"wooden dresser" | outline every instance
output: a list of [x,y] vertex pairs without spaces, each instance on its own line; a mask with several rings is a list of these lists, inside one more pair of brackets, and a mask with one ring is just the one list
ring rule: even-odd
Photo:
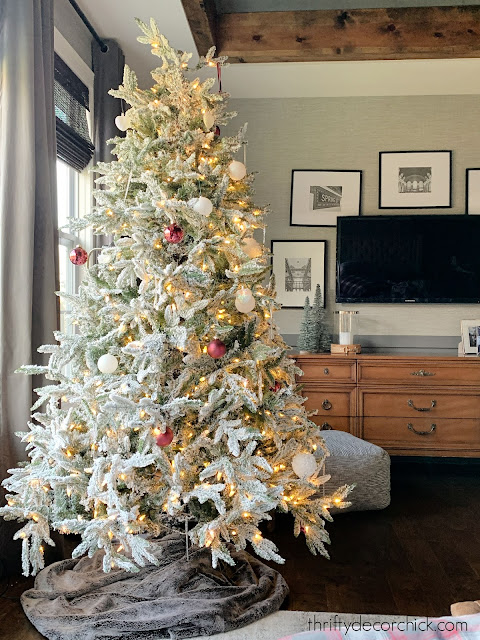
[[318,415],[311,417],[321,428],[342,430],[379,445],[394,455],[480,457],[480,358],[468,357],[377,355],[370,354],[339,356],[327,354],[293,355],[305,375],[298,381],[304,385],[302,394],[308,398],[305,405],[308,410],[318,410]]

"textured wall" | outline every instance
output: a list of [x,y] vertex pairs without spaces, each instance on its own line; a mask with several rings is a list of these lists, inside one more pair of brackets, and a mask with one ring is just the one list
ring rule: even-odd
[[[331,318],[334,308],[335,228],[289,227],[291,169],[363,169],[363,214],[394,213],[399,211],[378,210],[378,152],[390,150],[453,150],[453,209],[424,210],[419,213],[464,213],[465,167],[480,167],[480,98],[476,96],[414,96],[401,97],[281,99],[233,99],[230,106],[240,114],[233,122],[236,127],[248,121],[248,169],[259,172],[255,184],[257,204],[271,204],[273,212],[268,220],[267,245],[272,239],[327,239],[328,265],[327,309]],[[478,305],[368,305],[354,305],[360,312],[360,334],[372,335],[460,336],[460,319],[480,317]],[[283,334],[298,334],[301,312],[296,310],[287,310],[277,313],[277,321]]]

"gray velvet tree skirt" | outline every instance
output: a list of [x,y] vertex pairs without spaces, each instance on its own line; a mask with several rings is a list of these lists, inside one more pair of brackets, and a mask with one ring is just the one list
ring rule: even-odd
[[155,543],[153,552],[160,562],[159,566],[150,565],[133,574],[116,569],[107,574],[102,571],[103,552],[98,552],[90,559],[66,560],[55,563],[42,570],[36,578],[34,588],[23,593],[21,600],[26,615],[39,632],[51,640],[138,639],[149,640],[165,638],[176,639],[215,634],[245,626],[279,609],[288,592],[288,587],[279,573],[245,552],[232,552],[237,566],[231,567],[224,564],[216,570],[211,567],[211,555],[207,549],[191,550],[188,563],[185,557],[185,537],[173,532]]

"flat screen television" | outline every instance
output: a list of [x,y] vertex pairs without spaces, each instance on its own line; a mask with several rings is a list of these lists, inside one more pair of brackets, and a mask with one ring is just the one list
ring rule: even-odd
[[339,217],[337,231],[336,302],[345,303],[480,303],[480,216],[468,215],[417,215],[367,216]]

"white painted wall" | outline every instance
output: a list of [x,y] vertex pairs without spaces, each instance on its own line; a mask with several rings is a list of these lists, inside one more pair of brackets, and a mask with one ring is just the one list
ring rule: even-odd
[[[388,150],[453,149],[453,208],[441,210],[446,213],[464,213],[465,167],[480,167],[480,98],[475,96],[427,96],[395,97],[380,97],[276,99],[248,99],[232,100],[231,105],[239,114],[234,126],[248,122],[248,169],[259,172],[255,184],[257,204],[271,204],[273,211],[268,222],[267,245],[272,239],[327,239],[328,279],[327,308],[331,318],[334,310],[335,241],[335,228],[289,227],[291,169],[360,169],[364,170],[363,214],[395,213],[399,211],[378,210],[378,152]],[[360,312],[360,333],[368,335],[397,335],[460,336],[460,319],[480,317],[478,305],[365,305],[354,305]],[[287,310],[278,313],[277,318],[281,331],[286,334],[298,333],[301,311]]]
[[480,93],[480,58],[465,58],[463,59],[431,60],[398,60],[283,63],[233,64],[224,70],[225,90],[230,92],[233,98],[293,98],[367,96],[444,95],[463,95]]

